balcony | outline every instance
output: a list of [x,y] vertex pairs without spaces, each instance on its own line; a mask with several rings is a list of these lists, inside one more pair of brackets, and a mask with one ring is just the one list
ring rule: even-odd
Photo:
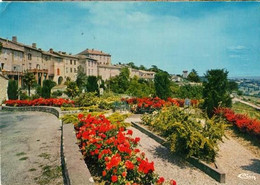
[[25,74],[23,72],[13,71],[8,71],[2,70],[2,74],[5,75],[15,75],[13,76],[17,75],[22,76]]
[[37,73],[46,73],[47,74],[48,73],[48,69],[28,69],[28,72]]

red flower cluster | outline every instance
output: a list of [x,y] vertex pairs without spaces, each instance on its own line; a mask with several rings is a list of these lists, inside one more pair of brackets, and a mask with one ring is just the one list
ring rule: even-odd
[[215,114],[218,114],[224,116],[227,120],[228,121],[236,125],[240,130],[250,132],[248,133],[252,133],[256,135],[260,135],[260,121],[256,119],[252,119],[250,118],[246,115],[242,114],[235,114],[234,111],[228,108],[219,108],[215,110]]
[[133,184],[137,185],[144,184],[153,184],[155,181],[158,184],[163,184],[164,178],[162,182],[162,176],[160,179],[154,172],[154,162],[149,162],[144,153],[140,153],[140,150],[136,148],[137,145],[141,138],[132,138],[131,135],[133,134],[132,130],[127,130],[123,127],[119,128],[112,124],[102,115],[96,117],[89,115],[85,118],[82,114],[78,114],[79,122],[74,125],[76,132],[76,136],[80,141],[79,146],[81,150],[83,155],[90,158],[96,162],[102,170],[102,179],[111,184]]
[[73,105],[74,103],[74,101],[64,99],[60,98],[59,99],[51,98],[50,99],[38,98],[39,99],[29,100],[9,100],[5,101],[5,104],[9,106],[57,106],[59,107],[63,105],[64,104],[69,104]]
[[[128,103],[128,104],[132,106],[132,111],[135,112],[141,112],[139,113],[146,112],[150,112],[161,109],[164,106],[170,106],[175,105],[181,107],[185,106],[184,105],[184,100],[182,99],[174,99],[169,97],[166,101],[159,98],[158,97],[154,98],[150,98],[146,97],[147,98],[134,98],[124,99],[123,97],[122,101],[124,101]],[[194,106],[198,105],[199,101],[197,100],[191,100],[191,105]]]

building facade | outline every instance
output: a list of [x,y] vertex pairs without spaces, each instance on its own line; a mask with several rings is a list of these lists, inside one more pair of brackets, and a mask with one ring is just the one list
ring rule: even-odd
[[[16,36],[13,36],[12,40],[0,38],[0,40],[2,47],[0,54],[0,70],[2,74],[10,79],[18,80],[19,87],[23,86],[22,80],[23,76],[27,71],[32,72],[35,76],[36,80],[39,85],[42,85],[44,79],[50,79],[54,81],[58,84],[63,84],[66,80],[70,80],[75,81],[77,76],[78,67],[81,66],[87,76],[101,76],[102,80],[107,80],[112,77],[119,75],[121,68],[126,66],[120,65],[111,65],[111,55],[97,50],[91,49],[87,49],[83,51],[76,55],[68,54],[65,52],[58,51],[54,51],[52,48],[47,51],[43,51],[43,50],[37,47],[36,43],[32,43],[31,46],[19,43]],[[155,74],[154,72],[134,69],[129,68],[131,77],[136,76],[140,78],[149,79],[153,79]]]

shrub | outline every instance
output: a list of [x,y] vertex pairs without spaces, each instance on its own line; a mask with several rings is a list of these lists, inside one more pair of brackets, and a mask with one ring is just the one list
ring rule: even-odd
[[144,123],[150,126],[157,131],[164,137],[167,139],[170,144],[170,149],[174,152],[179,154],[187,158],[193,156],[206,161],[214,161],[216,155],[218,150],[217,142],[222,140],[222,136],[224,136],[224,130],[226,126],[221,119],[215,118],[206,121],[204,128],[201,123],[197,121],[178,107],[176,106],[172,106],[170,107],[165,107],[158,112],[150,115],[145,115],[142,119]]
[[9,80],[8,83],[8,90],[7,88],[8,99],[13,100],[14,100],[18,99],[18,85],[16,81],[14,80]]
[[243,132],[247,132],[254,135],[260,136],[260,121],[256,119],[252,119],[247,116],[248,115],[240,114],[235,114],[231,109],[225,108],[219,108],[215,110],[215,113],[222,116],[229,122],[235,125]]
[[53,81],[51,80],[44,80],[43,82],[42,93],[43,94],[41,94],[43,98],[50,98],[51,93],[51,89],[57,84]]
[[8,100],[4,103],[7,105],[12,106],[57,106],[59,107],[63,105],[64,104],[70,104],[71,106],[75,103],[72,101],[68,100],[60,98],[61,99],[51,99],[37,98],[39,99],[29,100]]
[[52,97],[54,98],[58,98],[56,97],[62,96],[63,92],[61,90],[57,90],[57,91],[52,92]]

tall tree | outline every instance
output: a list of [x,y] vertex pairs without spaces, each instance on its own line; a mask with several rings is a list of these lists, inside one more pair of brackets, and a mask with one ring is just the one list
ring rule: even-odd
[[189,74],[187,78],[187,80],[191,81],[192,82],[200,82],[200,79],[198,75],[196,70],[194,69],[192,69],[192,70]]
[[87,79],[87,81],[86,88],[88,92],[97,92],[95,93],[99,94],[98,82],[98,78],[95,76],[89,76]]
[[222,69],[213,69],[215,70],[210,70],[206,72],[205,76],[206,80],[203,84],[203,98],[204,100],[203,107],[207,113],[209,117],[212,117],[214,113],[214,109],[218,107],[231,107],[232,103],[229,90],[229,84],[227,79],[228,73],[226,70]]
[[43,86],[41,92],[42,97],[45,98],[50,98],[51,93],[51,89],[57,84],[53,81],[51,80],[44,80],[43,82]]
[[84,71],[84,68],[81,66],[79,66],[77,72],[77,76],[76,81],[77,85],[81,91],[86,85],[87,81],[87,77]]
[[18,85],[16,81],[14,80],[9,80],[8,83],[8,90],[7,88],[8,99],[13,100],[14,100],[18,99]]
[[30,92],[31,88],[34,84],[35,82],[36,84],[36,80],[34,74],[30,72],[26,72],[23,79],[24,83],[27,87],[29,96],[30,96]]
[[170,76],[165,72],[158,72],[160,73],[156,73],[154,81],[155,88],[156,94],[159,98],[164,99],[166,99],[171,96],[171,91],[170,87],[171,83],[170,80]]

